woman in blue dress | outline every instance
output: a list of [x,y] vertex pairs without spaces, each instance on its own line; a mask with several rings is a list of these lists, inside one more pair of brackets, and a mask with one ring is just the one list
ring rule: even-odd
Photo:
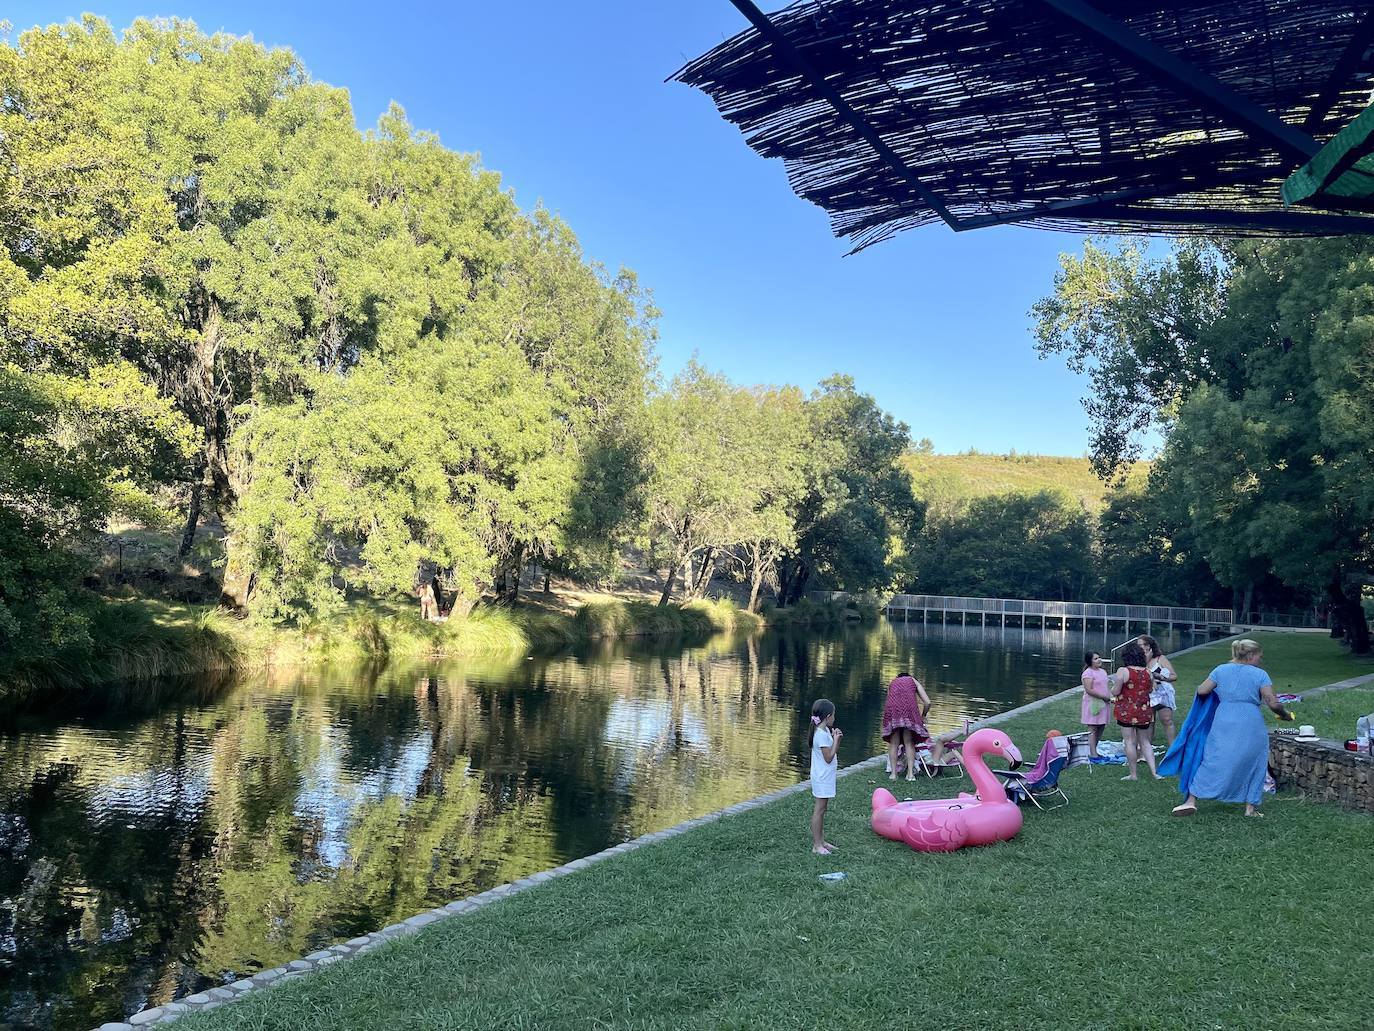
[[1196,691],[1199,698],[1216,691],[1218,702],[1200,763],[1192,776],[1186,800],[1172,811],[1176,816],[1194,815],[1200,798],[1245,804],[1245,816],[1259,817],[1268,756],[1268,735],[1260,705],[1265,705],[1286,722],[1294,718],[1277,699],[1269,676],[1261,667],[1263,655],[1260,645],[1253,640],[1241,639],[1232,642],[1232,660],[1216,667]]

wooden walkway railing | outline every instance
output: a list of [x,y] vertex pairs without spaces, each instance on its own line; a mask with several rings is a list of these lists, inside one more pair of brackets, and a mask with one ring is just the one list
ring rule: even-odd
[[[1024,625],[1028,622],[1042,626],[1055,624],[1064,629],[1076,622],[1086,629],[1088,622],[1104,624],[1143,625],[1147,633],[1154,625],[1228,631],[1235,621],[1230,610],[1211,608],[1123,605],[1117,604],[896,594],[881,602],[888,617],[909,621],[918,617],[925,623],[937,614],[942,623],[957,614],[961,623],[976,615],[981,625]],[[811,592],[816,600],[835,600],[849,597],[843,592]]]

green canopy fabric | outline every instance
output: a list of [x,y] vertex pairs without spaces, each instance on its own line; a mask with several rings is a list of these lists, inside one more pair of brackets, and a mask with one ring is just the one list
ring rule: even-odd
[[1374,197],[1374,103],[1336,134],[1305,164],[1287,178],[1280,189],[1285,205],[1302,203],[1327,208],[1370,210]]

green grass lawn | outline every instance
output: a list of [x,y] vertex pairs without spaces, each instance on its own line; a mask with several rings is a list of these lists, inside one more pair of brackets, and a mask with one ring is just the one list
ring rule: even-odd
[[1374,686],[1340,690],[1314,697],[1308,702],[1291,706],[1301,722],[1315,726],[1319,736],[1342,741],[1355,737],[1355,725],[1360,716],[1374,714]]
[[[842,778],[827,830],[843,852],[823,859],[808,853],[809,794],[801,794],[611,859],[304,978],[182,1022],[190,1029],[343,1028],[941,1028],[1347,1028],[1371,1025],[1367,974],[1374,951],[1369,918],[1374,820],[1286,795],[1267,801],[1265,821],[1241,818],[1241,807],[1205,803],[1194,820],[1170,819],[1177,796],[1172,782],[1121,783],[1119,766],[1067,773],[1070,807],[1051,813],[1028,812],[1023,832],[1009,844],[929,856],[875,836],[868,827],[870,794],[887,779],[871,769]],[[1265,635],[1267,664],[1280,689],[1303,689],[1369,671],[1323,637]],[[1071,698],[1017,718],[1005,727],[1025,754],[1034,756],[1047,728],[1074,729],[1079,702]],[[1224,645],[1180,658],[1181,697],[1228,653]],[[953,794],[963,780],[898,785],[924,798]],[[847,881],[825,885],[819,873],[846,871]]]

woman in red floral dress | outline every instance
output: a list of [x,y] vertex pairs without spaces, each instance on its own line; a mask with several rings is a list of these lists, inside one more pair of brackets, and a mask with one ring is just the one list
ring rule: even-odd
[[1121,727],[1128,771],[1123,780],[1137,781],[1137,764],[1142,759],[1146,761],[1154,778],[1159,779],[1150,735],[1154,713],[1149,698],[1154,686],[1153,679],[1146,666],[1147,661],[1144,650],[1138,642],[1131,642],[1122,650],[1121,665],[1112,675],[1110,691],[1115,701],[1115,715],[1117,723]]
[[900,675],[890,683],[882,715],[881,736],[888,744],[890,779],[896,780],[899,746],[904,745],[907,764],[907,780],[914,780],[917,745],[929,740],[930,736],[923,719],[932,705],[921,684],[909,675]]

